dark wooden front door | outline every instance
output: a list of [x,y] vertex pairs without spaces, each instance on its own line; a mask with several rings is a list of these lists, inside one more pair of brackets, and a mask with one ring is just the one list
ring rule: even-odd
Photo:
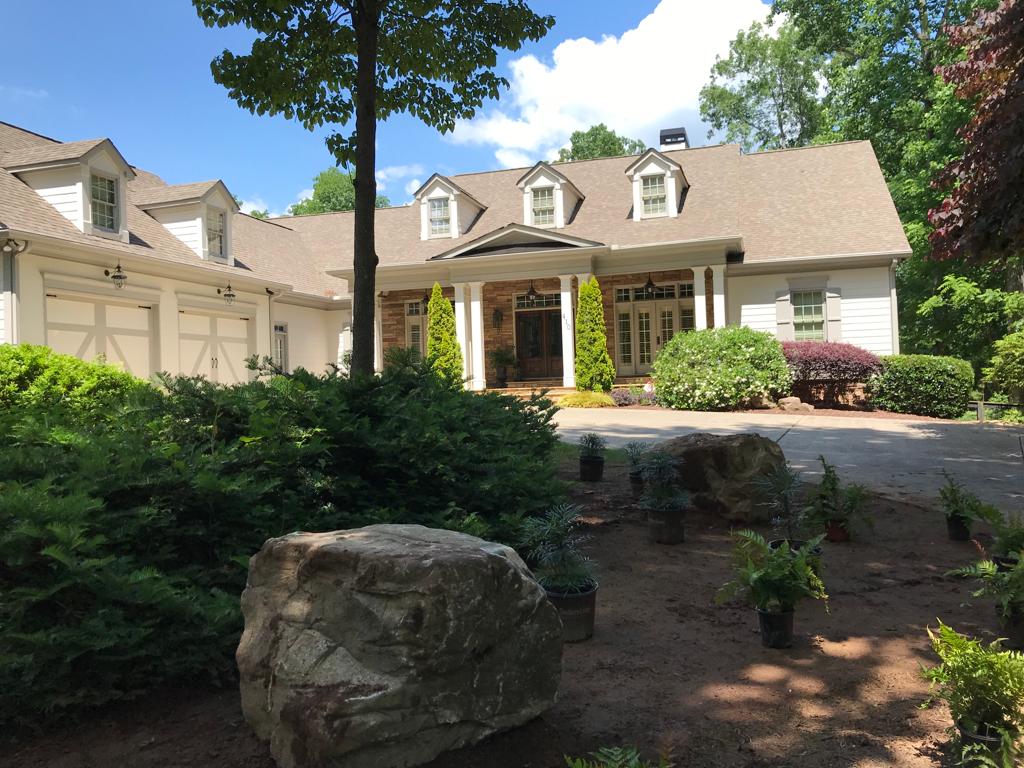
[[560,310],[532,310],[516,312],[516,349],[519,366],[519,376],[523,379],[557,378],[562,376],[562,343]]

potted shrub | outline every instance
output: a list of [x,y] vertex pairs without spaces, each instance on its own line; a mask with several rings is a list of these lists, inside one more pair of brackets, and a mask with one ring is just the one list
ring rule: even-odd
[[949,473],[944,470],[945,484],[940,490],[940,504],[946,519],[948,535],[951,540],[958,541],[968,541],[971,537],[971,529],[973,522],[981,516],[982,505],[975,495],[969,493]]
[[688,505],[688,496],[679,486],[675,459],[670,455],[661,451],[649,451],[642,460],[643,492],[640,503],[647,510],[649,538],[655,543],[674,544],[683,542],[685,538],[684,523],[685,512]]
[[787,648],[793,643],[793,617],[796,604],[802,599],[809,598],[828,600],[825,587],[818,574],[812,550],[821,543],[822,535],[814,538],[792,553],[785,542],[773,550],[761,535],[749,530],[737,532],[733,556],[736,577],[720,589],[715,600],[721,602],[737,597],[747,600],[758,612],[763,645],[770,648]]
[[508,385],[509,371],[514,371],[518,365],[518,359],[513,347],[505,345],[497,347],[490,352],[491,361],[495,368],[495,372],[498,388],[504,388]]
[[1001,568],[992,560],[983,560],[973,565],[951,571],[948,575],[978,579],[982,585],[973,593],[973,597],[989,597],[994,598],[1001,630],[1005,635],[1009,646],[1016,649],[1024,649],[1024,565],[1019,561],[1011,568]]
[[[768,545],[776,549],[784,542],[788,544],[791,552],[796,551],[806,543],[805,535],[806,521],[805,509],[798,504],[801,481],[800,476],[787,461],[775,470],[763,476],[756,481],[756,486],[762,495],[763,500],[772,511],[771,523],[774,531],[780,537],[770,541]],[[814,554],[820,555],[820,550]]]
[[564,642],[578,642],[591,638],[594,630],[598,584],[593,563],[580,549],[586,539],[580,532],[580,509],[577,505],[563,504],[551,508],[541,516],[525,519],[522,526],[519,544],[538,581],[545,590],[549,599],[558,611],[563,625]]
[[823,468],[822,484],[810,494],[810,504],[805,511],[808,521],[820,530],[824,530],[826,539],[831,542],[848,542],[854,530],[862,525],[870,526],[871,520],[866,511],[869,496],[867,489],[860,485],[854,484],[843,486],[840,482],[835,466],[828,463],[823,456],[818,456]]
[[580,481],[597,482],[602,480],[605,461],[604,453],[606,448],[606,442],[603,437],[595,433],[585,433],[578,439],[579,459],[579,477]]
[[937,633],[928,629],[932,646],[941,661],[938,665],[923,670],[923,674],[932,685],[932,692],[924,707],[939,699],[948,704],[955,728],[952,733],[959,736],[962,748],[960,765],[1016,766],[1021,758],[1021,734],[1024,729],[1024,654],[1002,650],[998,641],[986,646],[977,640],[961,635],[940,621]]
[[980,505],[980,516],[988,520],[992,526],[993,532],[992,553],[991,558],[1000,570],[1010,570],[1015,568],[1020,559],[1020,554],[1024,547],[1024,519],[1019,515],[1005,515],[993,507],[986,505]]
[[641,496],[644,488],[642,465],[644,457],[648,450],[648,445],[640,441],[633,441],[626,443],[623,447],[629,462],[629,471],[628,475],[633,498],[638,500]]

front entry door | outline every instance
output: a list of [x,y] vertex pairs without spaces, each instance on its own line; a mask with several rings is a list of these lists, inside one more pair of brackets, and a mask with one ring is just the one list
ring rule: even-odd
[[519,366],[519,377],[525,379],[561,378],[562,374],[562,353],[561,314],[560,310],[516,311],[516,349]]
[[637,373],[644,374],[650,372],[654,360],[661,349],[675,334],[678,328],[678,303],[671,301],[663,302],[644,302],[636,304],[637,362]]

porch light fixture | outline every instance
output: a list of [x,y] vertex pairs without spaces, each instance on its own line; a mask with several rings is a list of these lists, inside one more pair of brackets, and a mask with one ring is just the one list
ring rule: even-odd
[[643,287],[646,294],[650,295],[654,292],[657,287],[652,278],[651,273],[649,273],[648,280]]
[[2,241],[3,243],[2,247],[0,247],[0,251],[6,254],[17,255],[23,252],[26,248],[28,244],[27,241],[18,241],[9,238]]
[[217,289],[218,294],[222,296],[225,302],[229,306],[233,304],[236,298],[236,294],[233,290],[229,281],[225,289]]
[[428,307],[431,296],[431,290],[427,289],[424,294],[422,298],[421,302],[425,310]]
[[501,310],[496,308],[492,314],[492,328],[496,330],[500,330],[502,326],[503,320],[503,314]]
[[529,289],[525,295],[525,297],[528,303],[535,303],[539,297],[539,293],[535,289],[533,280],[531,280]]
[[104,275],[110,278],[116,290],[124,287],[128,280],[127,276],[119,262],[118,262],[114,270],[104,270]]

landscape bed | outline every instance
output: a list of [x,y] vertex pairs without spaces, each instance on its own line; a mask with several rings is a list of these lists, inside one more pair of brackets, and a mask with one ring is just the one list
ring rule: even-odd
[[[796,645],[786,652],[762,648],[753,611],[742,605],[715,606],[714,593],[730,576],[731,543],[727,526],[713,516],[693,513],[687,520],[687,542],[673,547],[648,543],[645,523],[631,495],[625,455],[609,451],[604,482],[572,485],[572,500],[583,506],[591,540],[587,546],[600,567],[601,587],[596,634],[589,642],[565,646],[562,688],[558,705],[527,726],[437,759],[430,768],[554,768],[564,766],[563,754],[581,755],[604,745],[634,744],[651,757],[659,747],[674,747],[677,765],[710,768],[818,768],[822,766],[937,766],[946,752],[949,717],[944,708],[918,709],[927,692],[920,665],[935,663],[925,629],[939,618],[962,632],[990,639],[996,637],[993,610],[984,600],[967,607],[972,584],[949,579],[943,574],[976,559],[973,545],[948,541],[941,511],[876,498],[870,503],[876,530],[848,544],[824,544],[824,576],[830,595],[830,613],[816,600],[802,605],[796,619]],[[142,768],[272,768],[273,762],[241,718],[236,688],[164,691],[133,704],[112,706],[88,716],[79,724],[0,747],[0,768],[79,768],[119,764]],[[574,451],[561,451],[561,478],[573,482],[578,471]]]

